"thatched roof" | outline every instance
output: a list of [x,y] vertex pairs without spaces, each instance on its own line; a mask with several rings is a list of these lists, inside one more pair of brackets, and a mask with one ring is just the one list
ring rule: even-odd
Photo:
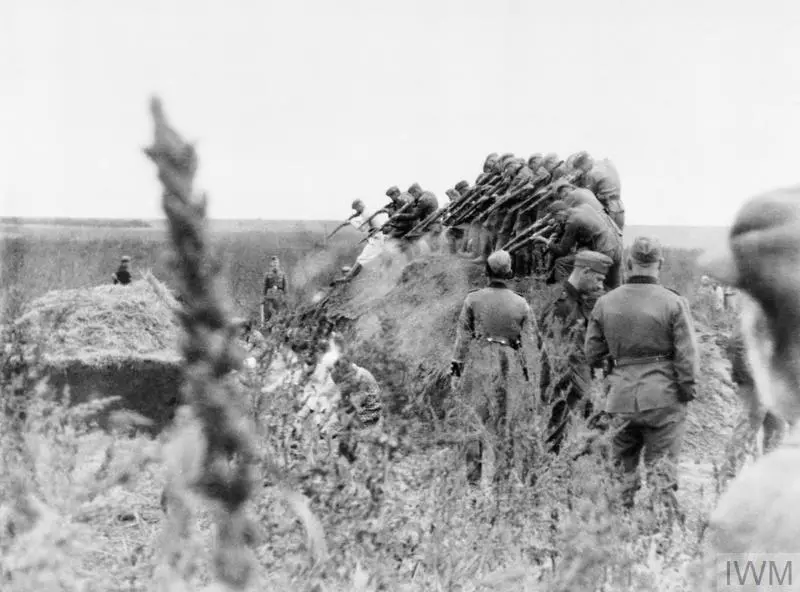
[[112,364],[134,359],[143,359],[170,362],[178,362],[177,340],[179,335],[179,327],[174,311],[177,304],[168,289],[156,279],[151,276],[124,286],[106,285],[90,288],[52,291],[33,301],[16,323],[23,331],[43,344],[45,362],[56,365],[77,360],[89,364]]

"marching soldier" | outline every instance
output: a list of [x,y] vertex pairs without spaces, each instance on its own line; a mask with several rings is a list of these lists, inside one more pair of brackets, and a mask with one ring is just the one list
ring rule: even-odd
[[265,275],[263,283],[263,297],[261,311],[261,324],[263,325],[271,319],[284,305],[287,289],[287,282],[286,275],[281,268],[278,256],[272,256],[270,268]]
[[[507,459],[503,458],[508,442],[507,410],[512,376],[528,378],[528,370],[523,348],[536,326],[526,299],[508,288],[505,281],[512,276],[510,255],[504,251],[496,251],[487,258],[486,266],[489,283],[486,288],[471,291],[464,301],[460,315],[450,374],[456,379],[464,375],[466,384],[473,387],[463,389],[477,397],[477,411],[482,421],[496,443],[492,448],[482,442],[468,449],[469,480],[474,484],[480,480],[483,466],[482,455],[493,450],[497,463],[507,467]],[[470,356],[471,366],[475,366],[482,361],[490,363],[490,377],[475,367],[464,373],[467,353],[476,349]],[[472,384],[482,379],[492,381],[491,385]],[[501,472],[495,472],[495,477],[499,477]]]
[[[420,222],[435,212],[438,208],[438,201],[435,195],[429,191],[424,191],[418,183],[414,183],[409,188],[408,192],[414,198],[413,205],[409,211],[397,214],[392,218],[396,228],[401,229],[403,234],[396,235],[400,239]],[[407,251],[418,241],[414,240],[409,245],[409,241],[404,243]]]
[[[549,425],[550,433],[548,440],[551,444],[551,452],[558,454],[564,440],[569,416],[579,405],[583,405],[583,417],[588,420],[594,409],[587,397],[591,383],[591,371],[584,354],[584,344],[587,327],[594,303],[603,290],[603,280],[614,261],[601,253],[585,250],[576,254],[574,270],[563,284],[561,294],[543,310],[539,320],[539,348],[541,352],[540,396],[542,401],[553,403]],[[559,345],[567,349],[565,359],[552,361],[552,353]],[[553,362],[557,362],[554,372]]]
[[638,467],[641,455],[648,470],[648,477],[668,509],[677,513],[677,465],[686,423],[688,402],[695,399],[699,368],[699,359],[691,313],[687,301],[675,292],[660,285],[659,278],[663,260],[660,244],[655,239],[636,237],[626,263],[629,274],[626,284],[600,297],[594,306],[587,330],[584,350],[590,367],[600,367],[611,360],[610,389],[605,407],[616,430],[612,443],[614,457],[621,470],[623,482],[623,507],[632,508],[636,491],[639,487]]
[[740,473],[728,486],[710,517],[707,539],[710,543],[709,557],[732,554],[762,557],[769,553],[792,553],[800,551],[800,520],[796,508],[800,478],[796,468],[800,462],[800,433],[795,425],[800,416],[800,370],[797,354],[800,349],[800,276],[797,272],[800,259],[800,188],[793,185],[750,198],[738,212],[724,249],[717,256],[710,252],[702,263],[710,275],[725,284],[738,288],[741,293],[741,327],[753,373],[756,394],[763,405],[793,426],[780,446]]
[[576,157],[574,164],[576,170],[581,172],[575,180],[575,185],[592,191],[605,210],[620,229],[624,229],[625,219],[625,210],[621,200],[621,187],[619,175],[613,164],[607,159],[597,163],[587,152],[580,152]]
[[544,243],[557,259],[555,263],[556,280],[561,281],[569,275],[575,256],[570,254],[573,248],[585,248],[602,253],[612,259],[613,263],[606,277],[605,283],[606,289],[610,290],[620,285],[621,279],[622,238],[606,221],[601,214],[588,205],[570,207],[562,201],[558,200],[549,205],[546,212],[553,215],[556,220],[563,225],[563,232],[559,241],[555,242],[550,238],[538,237],[536,240]]
[[126,285],[130,284],[132,277],[130,271],[130,263],[131,259],[128,255],[121,257],[121,262],[116,272],[112,274],[112,280],[114,285]]

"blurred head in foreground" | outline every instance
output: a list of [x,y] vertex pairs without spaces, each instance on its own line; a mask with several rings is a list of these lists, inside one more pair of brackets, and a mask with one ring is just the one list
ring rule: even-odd
[[705,254],[700,262],[706,273],[716,280],[739,289],[742,330],[758,394],[766,407],[793,423],[800,417],[800,186],[772,191],[752,198],[740,209],[731,229],[727,245],[718,251]]

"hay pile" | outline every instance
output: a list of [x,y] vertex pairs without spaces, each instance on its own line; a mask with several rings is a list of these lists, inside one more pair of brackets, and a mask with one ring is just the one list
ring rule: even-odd
[[99,364],[134,358],[146,358],[177,362],[178,358],[176,347],[179,327],[173,311],[178,304],[167,289],[154,278],[132,282],[129,286],[105,285],[87,289],[57,290],[49,292],[31,303],[25,313],[15,323],[29,335],[38,335],[44,347],[45,361],[55,364],[77,359],[90,364]]
[[99,397],[120,396],[119,406],[139,412],[153,420],[159,426],[169,420],[171,410],[177,400],[181,378],[180,359],[177,348],[179,327],[175,313],[178,305],[167,288],[154,277],[150,276],[126,286],[103,285],[94,288],[52,291],[33,301],[16,323],[19,330],[42,345],[42,361],[52,384],[59,392],[68,384],[72,403],[83,402]]

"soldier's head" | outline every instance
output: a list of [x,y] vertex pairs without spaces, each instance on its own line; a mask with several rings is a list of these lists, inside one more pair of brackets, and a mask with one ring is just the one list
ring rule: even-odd
[[758,395],[767,407],[790,421],[800,418],[800,273],[800,185],[762,194],[750,199],[739,211],[730,232],[727,245],[718,252],[705,255],[701,264],[712,277],[739,290],[742,331]]
[[398,187],[397,186],[393,186],[388,189],[387,188],[386,195],[394,202],[396,202],[399,197],[401,193]]
[[603,283],[608,272],[613,262],[611,258],[601,253],[589,250],[582,250],[577,253],[575,257],[574,267],[569,280],[577,290],[583,294],[589,294],[599,292],[603,287]]
[[498,159],[498,164],[501,168],[501,169],[505,167],[506,162],[514,157],[513,153],[503,153]]
[[446,194],[451,201],[455,201],[455,200],[459,199],[460,195],[455,189],[446,189]]
[[561,178],[563,179],[559,179],[553,183],[552,188],[553,194],[555,195],[556,199],[564,201],[568,198],[569,194],[576,188],[568,180]]
[[364,202],[360,199],[357,199],[352,202],[351,208],[356,212],[359,214],[363,213],[365,206]]
[[464,195],[469,189],[470,188],[470,184],[465,180],[461,180],[455,185],[455,189],[460,195]]
[[505,164],[503,173],[504,177],[509,178],[513,178],[520,170],[523,166],[523,162],[518,159],[508,159]]
[[278,269],[280,266],[280,262],[278,257],[273,255],[270,260],[270,265],[272,269]]
[[486,261],[486,274],[491,279],[508,279],[513,277],[512,262],[510,254],[506,251],[502,250],[498,250],[490,254]]
[[548,153],[543,159],[541,164],[548,172],[552,172],[553,170],[559,162],[558,154],[554,153]]
[[486,158],[483,165],[483,172],[488,173],[492,172],[492,171],[499,158],[498,153],[490,153]]
[[131,258],[131,257],[126,255],[121,257],[120,267],[124,268],[128,268],[130,266]]
[[543,165],[544,158],[541,154],[537,153],[530,156],[527,162],[528,167],[533,171],[535,171]]
[[629,276],[645,276],[658,278],[663,264],[663,251],[659,240],[654,237],[639,236],[635,238],[630,248],[629,254],[626,261],[626,267]]
[[593,158],[585,151],[581,151],[574,155],[572,166],[574,169],[580,171],[584,173],[589,172],[593,168],[594,164]]
[[422,189],[420,185],[418,183],[414,183],[408,187],[408,193],[414,197],[414,198],[418,198],[422,193]]
[[553,217],[557,222],[564,222],[569,215],[570,211],[568,204],[561,200],[555,200],[548,205],[544,212],[545,215]]

